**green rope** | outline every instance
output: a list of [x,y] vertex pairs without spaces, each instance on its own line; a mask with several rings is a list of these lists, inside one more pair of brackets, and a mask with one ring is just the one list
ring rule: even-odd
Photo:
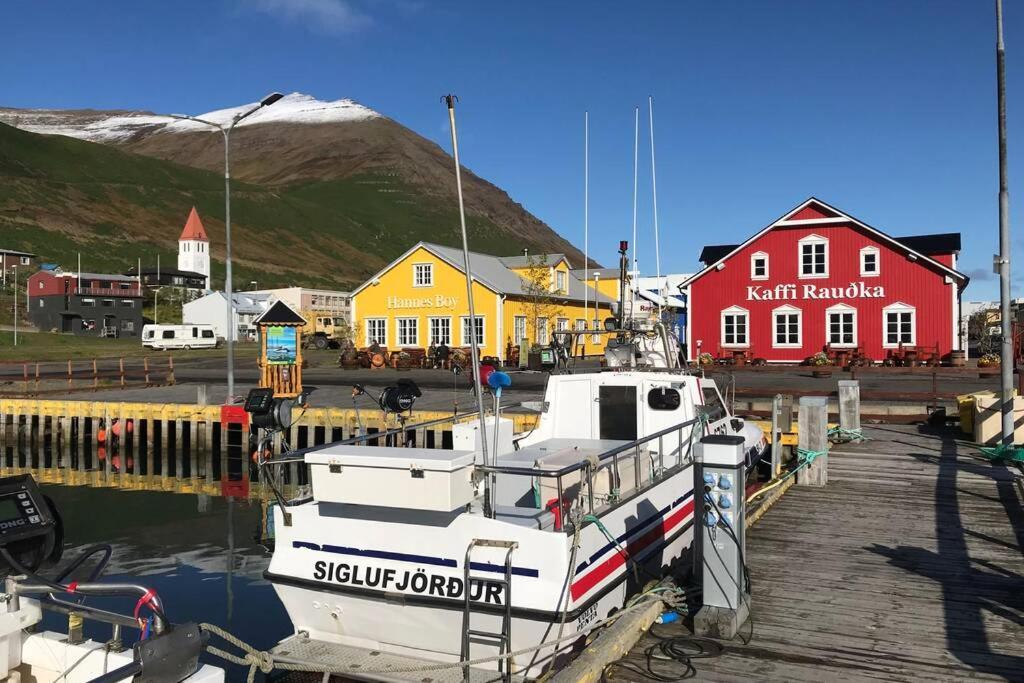
[[829,437],[837,436],[844,439],[852,441],[854,440],[863,441],[871,440],[870,438],[863,435],[861,428],[849,429],[837,426],[828,430],[827,435]]
[[994,463],[998,463],[1007,462],[1024,464],[1024,448],[1020,448],[1013,446],[1004,444],[991,448],[980,448],[981,453]]
[[809,465],[814,462],[817,458],[827,455],[828,451],[817,451],[800,448],[797,448],[797,454],[799,462],[798,468]]

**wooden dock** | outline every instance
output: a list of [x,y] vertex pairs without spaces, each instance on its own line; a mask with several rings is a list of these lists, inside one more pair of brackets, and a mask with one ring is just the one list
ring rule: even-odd
[[[919,426],[888,426],[864,429],[871,442],[834,446],[829,457],[829,486],[822,488],[795,486],[749,531],[747,553],[752,585],[753,632],[748,643],[730,642],[720,657],[692,660],[698,681],[936,681],[999,680],[1024,681],[1024,486],[1018,470],[990,463],[953,431],[935,432]],[[644,667],[644,651],[661,637],[689,634],[684,626],[656,626],[630,653],[628,660]],[[682,664],[654,662],[655,672],[682,677],[687,671]],[[609,681],[641,681],[637,674],[614,667],[608,671]]]
[[[43,483],[226,495],[232,497],[259,498],[271,495],[265,487],[257,486],[259,474],[252,462],[254,429],[241,406],[204,406],[195,404],[86,401],[0,398],[0,476],[29,473]],[[353,409],[310,408],[298,411],[290,428],[274,437],[274,452],[280,456],[283,442],[294,448],[306,448],[353,437],[360,433],[373,434],[401,428],[394,415],[387,419],[378,411],[363,410],[358,417]],[[399,442],[430,447],[451,447],[451,423],[414,428],[415,424],[453,417],[450,412],[417,411],[411,417]],[[286,494],[309,482],[305,464],[293,463],[282,468],[281,478]],[[517,431],[528,431],[536,424],[536,413],[505,412]]]

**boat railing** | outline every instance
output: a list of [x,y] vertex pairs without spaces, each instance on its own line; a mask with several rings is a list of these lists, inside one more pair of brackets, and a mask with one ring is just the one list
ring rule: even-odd
[[[635,488],[639,489],[643,487],[641,468],[642,446],[657,441],[658,445],[657,455],[658,461],[657,467],[652,467],[649,483],[653,484],[674,472],[685,463],[689,462],[686,457],[692,453],[695,429],[699,426],[702,435],[708,421],[702,413],[693,418],[607,450],[591,458],[585,458],[558,469],[547,469],[539,467],[496,465],[478,465],[476,470],[489,476],[501,475],[556,479],[557,501],[564,505],[564,477],[582,471],[581,477],[586,483],[586,501],[588,512],[592,515],[595,510],[593,477],[596,472],[609,465],[616,478],[620,476],[619,463],[621,458],[626,457],[632,460]],[[678,438],[677,445],[670,454],[670,467],[665,466],[665,440],[673,434]],[[689,427],[689,432],[683,435]]]

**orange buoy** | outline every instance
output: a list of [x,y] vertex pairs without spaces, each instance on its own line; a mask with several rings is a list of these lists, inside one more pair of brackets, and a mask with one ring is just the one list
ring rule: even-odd
[[100,428],[97,433],[97,443],[105,443],[107,436],[105,428]]
[[97,450],[97,457],[100,462],[105,461],[107,455],[105,446],[100,446]]

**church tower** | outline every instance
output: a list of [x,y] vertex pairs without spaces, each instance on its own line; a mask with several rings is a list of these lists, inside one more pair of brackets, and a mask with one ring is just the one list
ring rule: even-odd
[[205,288],[210,290],[210,267],[209,238],[194,206],[192,208],[179,239],[178,270],[200,273],[205,276]]

